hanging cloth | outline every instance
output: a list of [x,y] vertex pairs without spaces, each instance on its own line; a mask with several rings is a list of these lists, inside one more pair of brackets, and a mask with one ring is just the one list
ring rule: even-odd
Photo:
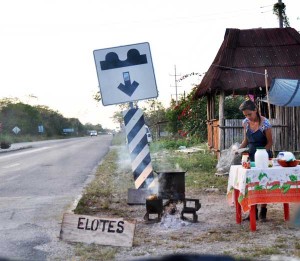
[[[300,79],[286,79],[274,78],[273,80],[272,78],[271,86],[269,92],[269,103],[272,104],[279,106],[289,107],[293,107],[300,106]],[[268,102],[266,97],[261,101]]]

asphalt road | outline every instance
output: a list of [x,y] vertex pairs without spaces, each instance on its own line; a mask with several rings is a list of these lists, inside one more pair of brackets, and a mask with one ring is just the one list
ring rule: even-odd
[[84,187],[92,178],[99,164],[108,151],[112,139],[112,135],[102,135],[95,137],[87,137],[19,144],[13,144],[12,148],[22,147],[27,149],[15,150],[5,153],[0,153],[0,258],[6,258],[10,260],[65,260],[73,254],[72,246],[58,239],[63,214],[74,208],[74,203],[79,197]]

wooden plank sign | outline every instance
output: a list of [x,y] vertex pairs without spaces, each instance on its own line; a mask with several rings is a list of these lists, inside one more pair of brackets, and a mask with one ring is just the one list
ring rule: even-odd
[[67,241],[74,242],[81,242],[90,244],[93,243],[103,245],[117,246],[132,247],[135,228],[136,222],[135,220],[126,221],[121,218],[108,218],[98,217],[83,215],[77,215],[73,214],[65,213],[63,217],[63,220],[60,233],[60,239]]

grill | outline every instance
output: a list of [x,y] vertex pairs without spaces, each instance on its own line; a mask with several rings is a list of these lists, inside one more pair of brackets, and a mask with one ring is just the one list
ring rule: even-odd
[[[144,217],[144,220],[149,221],[154,221],[158,222],[162,220],[161,219],[163,212],[163,200],[160,198],[155,197],[157,196],[151,195],[153,196],[149,196],[146,200],[146,211],[147,211]],[[155,218],[150,218],[150,214],[151,216],[153,214],[158,216]]]
[[[180,201],[183,205],[180,216],[181,220],[187,220],[186,214],[192,214],[192,222],[198,222],[198,216],[196,212],[201,208],[201,203],[200,205],[199,199],[193,199],[185,198],[185,172],[156,172],[158,175],[158,195],[152,195],[146,198],[146,213],[144,217],[144,221],[156,222],[160,222],[163,215],[162,213],[175,214],[177,210],[177,205]],[[156,218],[150,218],[150,215],[157,215]]]

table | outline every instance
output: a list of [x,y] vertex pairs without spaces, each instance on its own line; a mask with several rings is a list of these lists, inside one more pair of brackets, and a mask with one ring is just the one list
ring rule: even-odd
[[236,210],[236,221],[239,225],[242,220],[242,211],[245,213],[250,211],[250,231],[256,231],[256,215],[255,204],[283,203],[284,211],[284,219],[289,221],[289,203],[300,202],[300,166],[292,167],[287,167],[275,166],[268,168],[258,168],[254,167],[250,169],[246,169],[239,165],[232,165],[229,172],[229,175],[227,191],[227,197],[230,204],[235,206]]

